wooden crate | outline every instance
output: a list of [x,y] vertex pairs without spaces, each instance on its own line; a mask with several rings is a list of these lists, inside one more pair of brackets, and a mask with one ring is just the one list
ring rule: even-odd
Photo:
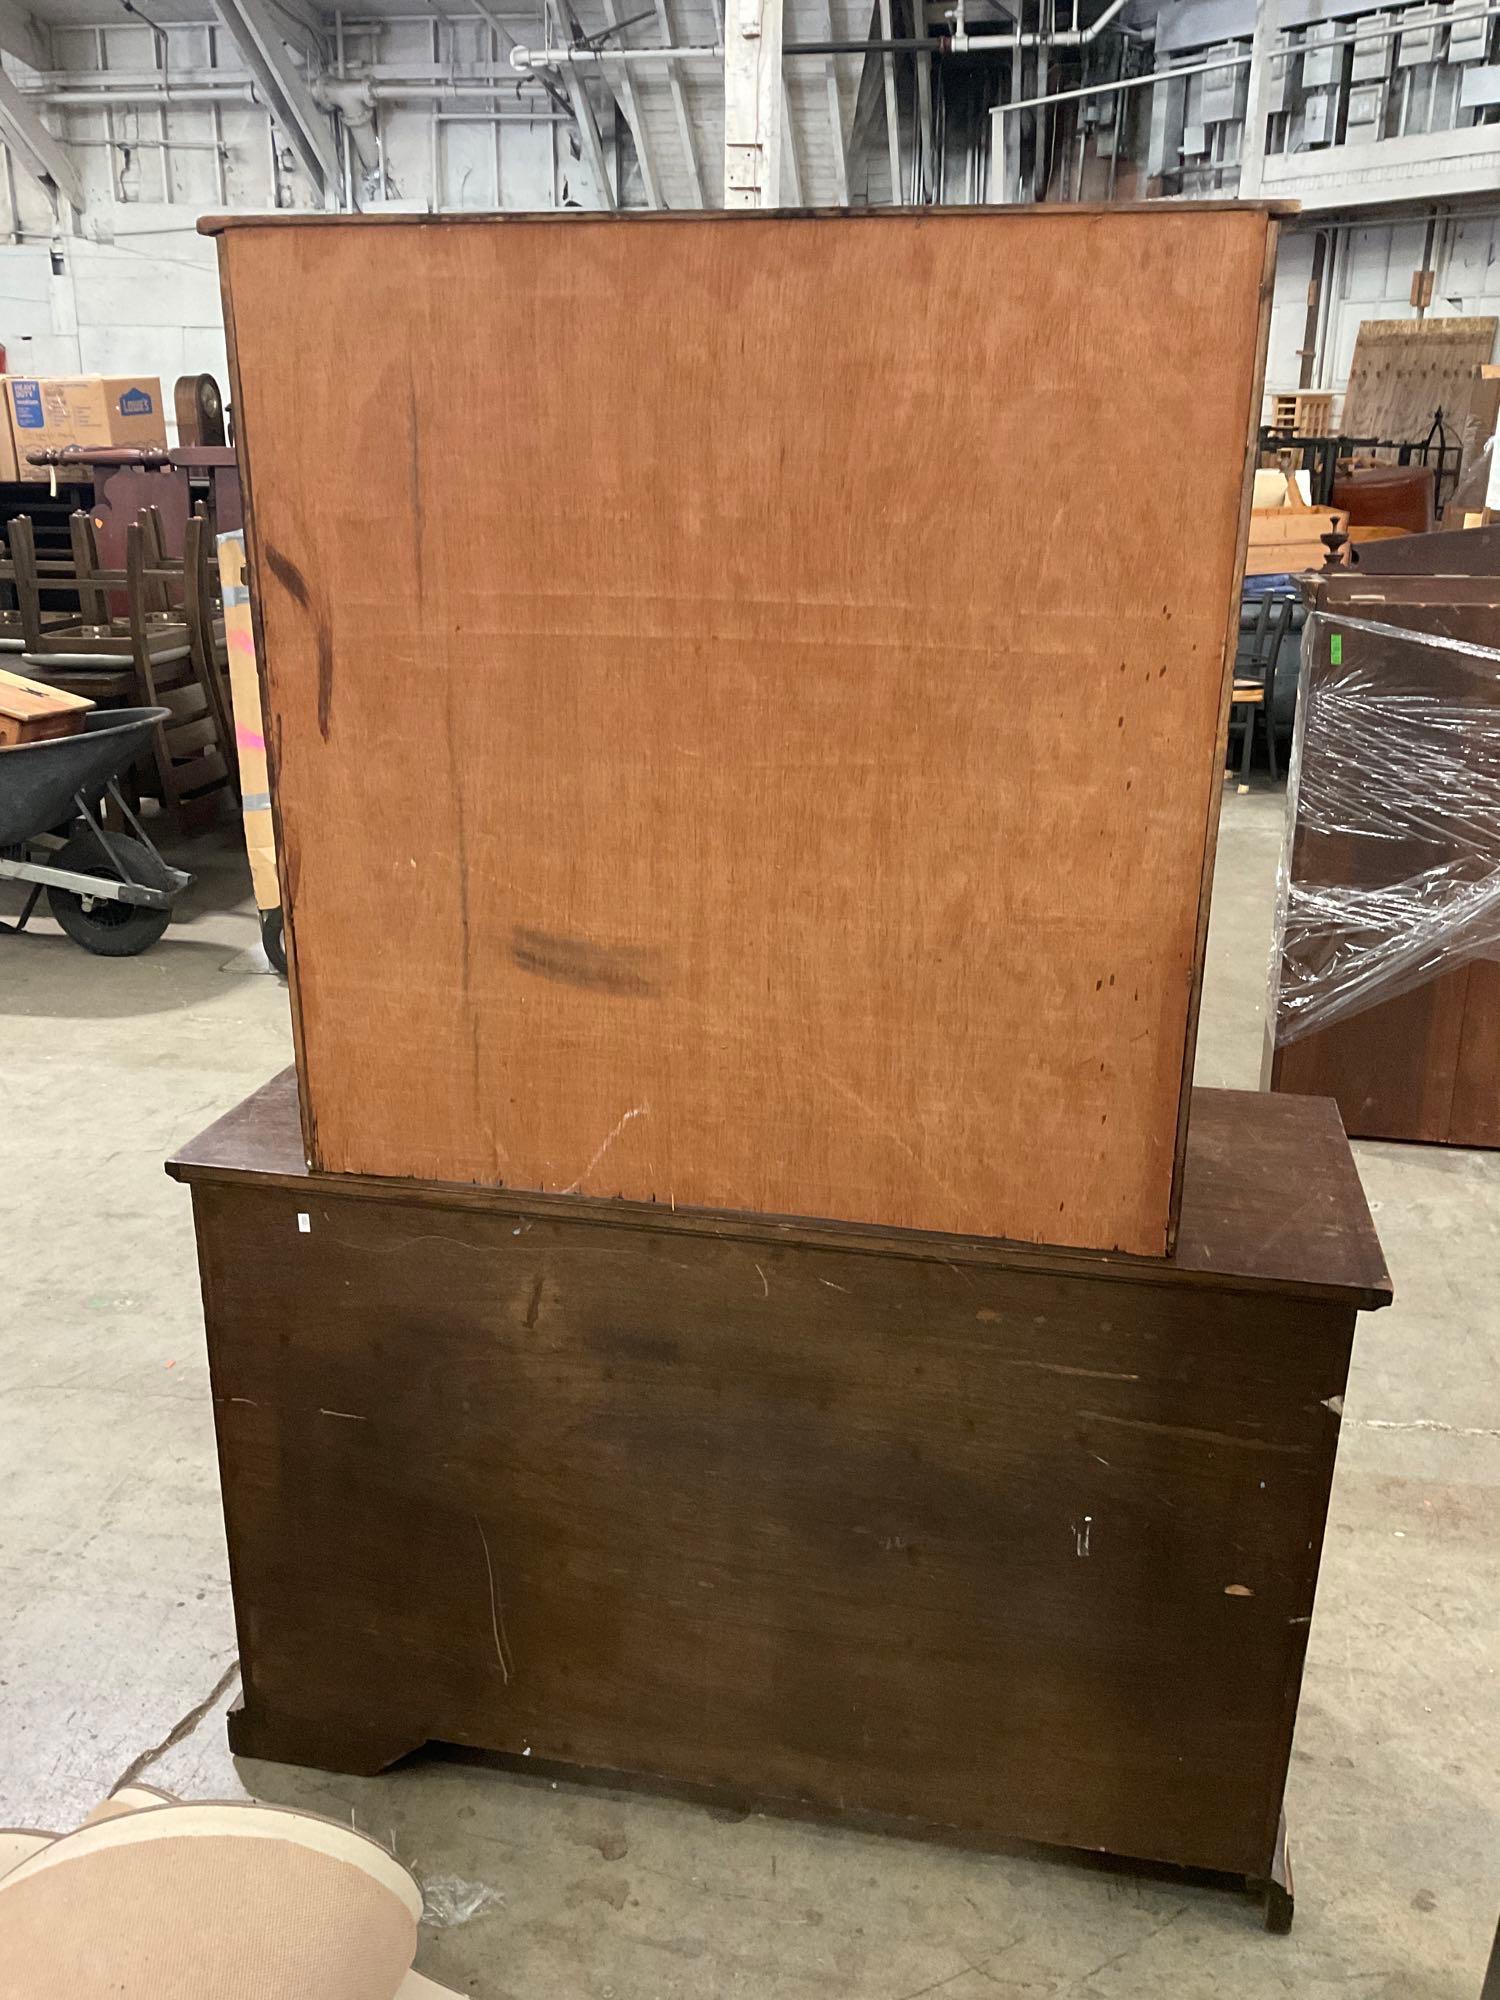
[[[1162,1254],[1168,1246],[1191,1060],[1275,222],[1262,206],[790,215],[215,220],[234,361],[309,1158],[322,1168],[882,1222]],[[353,297],[380,340],[329,341]]]
[[522,1768],[626,1774],[767,1809],[885,1815],[906,1830],[1031,1839],[1261,1876],[1272,1867],[1356,1311],[1386,1304],[1390,1286],[1344,1134],[1327,1101],[1196,1091],[1176,1256],[1140,1261],[939,1236],[308,1173],[289,1073],[186,1148],[170,1170],[192,1186],[245,1698],[230,1738],[241,1755],[370,1772],[431,1740],[498,1751]]
[[1333,396],[1331,392],[1293,391],[1272,394],[1270,428],[1284,435],[1304,437],[1324,437],[1331,433]]

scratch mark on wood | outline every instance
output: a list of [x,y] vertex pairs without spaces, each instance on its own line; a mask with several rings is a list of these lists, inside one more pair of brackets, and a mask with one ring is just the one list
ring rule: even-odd
[[319,1413],[327,1417],[352,1421],[369,1421],[365,1415],[320,1407]]
[[476,1514],[472,1517],[482,1545],[487,1570],[492,1630],[496,1656],[504,1684],[508,1686],[511,1676],[508,1641],[505,1631],[503,1610],[496,1587],[490,1549],[480,1517]]
[[1307,1446],[1237,1436],[1212,1430],[1125,1417],[1089,1410],[1081,1410],[1077,1413],[1082,1421],[1103,1423],[1166,1437],[1227,1446],[1235,1449],[1298,1456],[1308,1455]]
[[603,1141],[586,1167],[574,1182],[560,1191],[566,1195],[578,1192],[608,1151],[628,1125],[637,1118],[649,1115],[650,1108],[648,1104],[643,1104],[627,1111]]
[[1030,1367],[1042,1372],[1047,1372],[1067,1376],[1110,1381],[1136,1382],[1141,1379],[1137,1373],[1097,1370],[1067,1364],[1016,1360],[1007,1365]]
[[329,739],[334,678],[334,656],[331,632],[326,615],[319,615],[316,633],[317,668],[317,721],[321,738],[325,743]]
[[763,1295],[768,1298],[769,1296],[769,1285],[765,1273],[759,1264],[755,1262],[754,1267],[761,1281],[763,1289]]

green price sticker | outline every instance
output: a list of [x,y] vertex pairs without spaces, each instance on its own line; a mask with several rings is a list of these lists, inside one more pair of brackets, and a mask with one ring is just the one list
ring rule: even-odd
[[1334,633],[1330,638],[1330,663],[1334,666],[1340,666],[1342,662],[1342,634]]

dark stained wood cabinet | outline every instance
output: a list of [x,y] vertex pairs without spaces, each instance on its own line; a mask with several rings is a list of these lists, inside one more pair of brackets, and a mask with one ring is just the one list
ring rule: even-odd
[[1049,1842],[1257,1876],[1271,1874],[1356,1313],[1388,1303],[1389,1283],[1337,1112],[1327,1101],[1196,1091],[1175,1255],[1144,1261],[865,1226],[329,1175],[306,1169],[289,1071],[183,1150],[169,1170],[192,1187],[245,1695],[232,1740],[244,1754],[370,1772],[431,1741],[787,1809],[874,1815],[905,1827]]

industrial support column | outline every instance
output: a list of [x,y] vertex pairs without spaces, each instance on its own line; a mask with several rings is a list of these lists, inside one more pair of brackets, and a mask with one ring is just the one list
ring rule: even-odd
[[1235,191],[1241,199],[1258,197],[1262,185],[1266,143],[1268,87],[1271,77],[1271,65],[1282,40],[1278,23],[1279,15],[1271,0],[1257,0],[1254,31],[1241,145],[1239,183]]
[[725,206],[729,208],[770,208],[779,204],[783,100],[782,72],[783,0],[729,0],[724,27],[725,157]]

